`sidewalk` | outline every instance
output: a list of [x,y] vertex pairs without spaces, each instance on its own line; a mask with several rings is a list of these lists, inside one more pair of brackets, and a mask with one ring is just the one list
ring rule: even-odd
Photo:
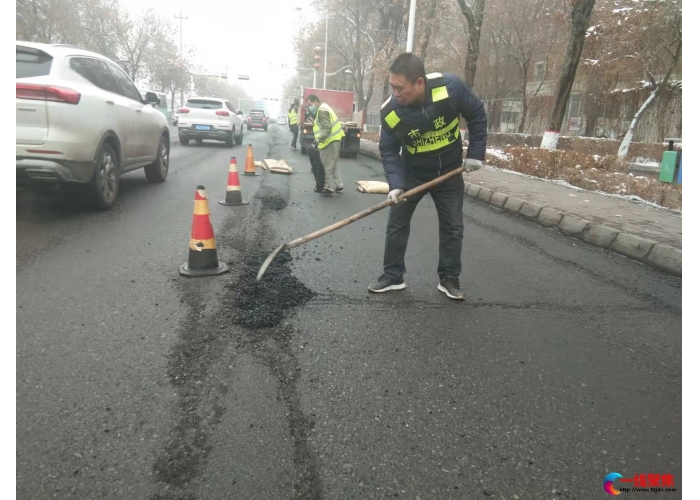
[[[674,275],[680,276],[682,272],[682,214],[662,208],[576,189],[486,166],[479,171],[464,175],[467,195],[490,205],[515,213],[548,227],[558,227],[563,233],[580,238],[588,242],[641,261]],[[380,160],[377,143],[361,140],[361,153]]]

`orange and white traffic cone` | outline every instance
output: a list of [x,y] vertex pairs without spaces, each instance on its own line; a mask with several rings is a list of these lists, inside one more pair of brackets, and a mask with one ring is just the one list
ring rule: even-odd
[[220,204],[227,206],[239,206],[248,204],[247,200],[243,202],[239,176],[237,169],[236,157],[231,157],[230,161],[225,200],[223,201],[219,201]]
[[224,263],[219,262],[216,247],[214,233],[204,186],[197,186],[195,195],[193,219],[189,249],[188,263],[179,265],[179,271],[181,275],[189,277],[196,277],[218,275],[229,271]]
[[248,145],[247,154],[245,168],[243,174],[247,176],[259,176],[255,169],[255,165],[253,153],[253,149],[251,144]]

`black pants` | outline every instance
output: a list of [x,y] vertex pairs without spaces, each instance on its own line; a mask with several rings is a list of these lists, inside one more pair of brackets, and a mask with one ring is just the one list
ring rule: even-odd
[[[461,255],[463,236],[463,216],[462,212],[464,197],[464,181],[461,175],[457,175],[432,188],[428,191],[417,194],[391,207],[386,232],[384,263],[384,274],[393,280],[401,278],[406,271],[404,259],[410,232],[410,222],[416,207],[424,195],[429,191],[436,206],[439,224],[439,252],[438,275],[458,278],[461,272]],[[431,179],[419,178],[408,173],[406,179],[406,186],[407,191]],[[429,241],[423,244],[433,244]]]
[[319,149],[312,145],[307,148],[307,152],[311,163],[311,168],[315,179],[316,187],[316,191],[320,191],[324,188],[325,180],[325,169],[321,159],[320,153]]
[[293,134],[293,137],[291,145],[294,148],[298,147],[297,146],[297,141],[299,129],[298,124],[292,124],[294,125],[290,125],[290,130]]

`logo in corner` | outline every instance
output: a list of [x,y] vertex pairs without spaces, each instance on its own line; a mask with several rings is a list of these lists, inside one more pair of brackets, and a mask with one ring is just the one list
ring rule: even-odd
[[619,495],[621,492],[615,488],[614,483],[617,479],[618,480],[624,477],[616,472],[611,472],[604,477],[603,483],[603,487],[606,492],[610,495],[615,496]]

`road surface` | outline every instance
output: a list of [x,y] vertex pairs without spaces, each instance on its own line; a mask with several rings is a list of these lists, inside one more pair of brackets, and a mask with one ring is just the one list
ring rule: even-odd
[[[673,474],[678,493],[659,494],[658,498],[680,498],[681,475],[681,281],[640,264],[466,199],[462,286],[468,300],[454,303],[437,291],[437,217],[430,197],[424,198],[414,216],[407,260],[406,291],[370,296],[365,287],[380,275],[387,210],[292,251],[290,258],[277,261],[264,285],[255,288],[251,280],[262,257],[277,246],[382,201],[383,196],[356,192],[354,180],[384,180],[380,163],[364,157],[341,160],[346,192],[331,197],[315,194],[307,156],[290,152],[287,127],[271,126],[269,132],[247,132],[243,143],[252,143],[256,158],[283,158],[298,171],[293,175],[241,176],[244,207],[222,207],[230,155],[236,155],[242,172],[246,146],[230,149],[219,143],[172,147],[170,175],[163,185],[149,185],[141,171],[122,177],[120,198],[113,211],[97,213],[58,196],[44,197],[17,191],[17,498],[272,499],[599,498],[605,474]],[[189,279],[178,276],[178,265],[186,261],[195,186],[206,186],[219,255],[232,271],[219,277]]]

